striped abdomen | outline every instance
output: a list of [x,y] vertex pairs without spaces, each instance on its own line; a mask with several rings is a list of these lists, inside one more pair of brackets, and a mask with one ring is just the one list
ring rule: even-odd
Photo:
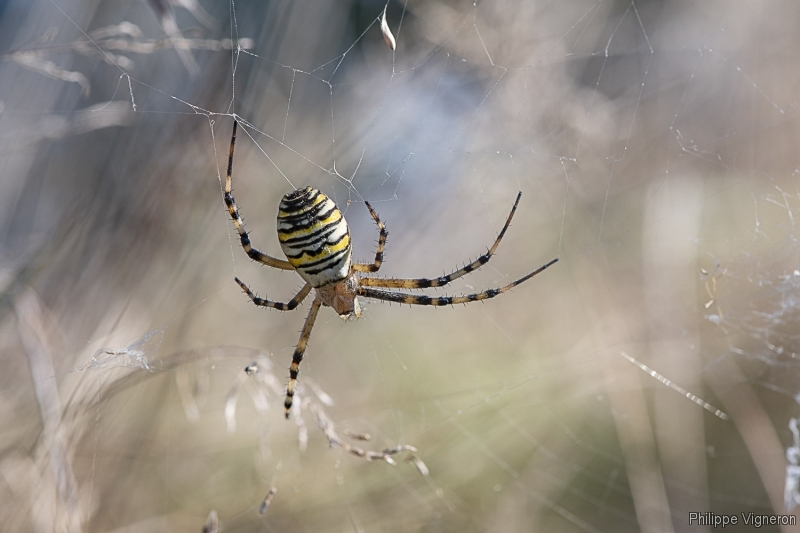
[[348,226],[341,212],[332,200],[318,190],[307,187],[285,195],[280,203],[277,221],[278,236],[281,247],[288,260],[302,277],[314,288],[322,287],[342,280],[348,277],[351,264],[351,246]]

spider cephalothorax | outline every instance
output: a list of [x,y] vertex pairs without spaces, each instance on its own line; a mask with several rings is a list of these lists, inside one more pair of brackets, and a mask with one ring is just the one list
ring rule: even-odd
[[478,301],[496,297],[534,276],[559,260],[554,259],[530,273],[505,286],[468,295],[435,297],[395,292],[386,289],[418,289],[443,286],[481,267],[490,260],[510,224],[521,196],[518,194],[506,222],[491,248],[484,254],[462,268],[439,278],[385,278],[367,277],[362,274],[378,272],[382,264],[385,245],[388,234],[384,225],[369,203],[364,202],[380,231],[376,255],[373,263],[352,263],[352,251],[349,231],[345,218],[334,202],[319,190],[309,187],[298,189],[284,196],[280,203],[277,224],[279,242],[287,260],[278,259],[252,248],[249,237],[244,227],[232,194],[232,168],[237,126],[235,121],[232,135],[224,193],[224,200],[239,235],[242,247],[250,258],[262,264],[285,270],[295,270],[307,283],[287,304],[259,298],[240,279],[234,278],[255,305],[282,310],[293,310],[315,289],[315,296],[293,355],[285,403],[286,417],[290,415],[296,382],[308,339],[321,306],[331,306],[342,318],[357,317],[361,315],[357,296],[405,304],[440,306]]

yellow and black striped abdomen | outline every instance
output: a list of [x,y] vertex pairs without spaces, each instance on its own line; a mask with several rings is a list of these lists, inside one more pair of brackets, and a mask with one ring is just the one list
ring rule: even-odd
[[310,187],[306,187],[285,195],[280,203],[277,221],[278,238],[282,249],[288,260],[302,277],[314,288],[322,287],[345,279],[349,274],[351,263],[351,245],[349,231],[345,218],[334,202],[318,190]]

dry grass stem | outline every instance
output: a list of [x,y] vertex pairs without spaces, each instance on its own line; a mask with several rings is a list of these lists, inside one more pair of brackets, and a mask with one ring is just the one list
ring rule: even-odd
[[[303,412],[306,408],[312,413],[316,422],[328,441],[330,447],[339,447],[349,454],[370,461],[383,461],[392,465],[397,464],[392,456],[402,452],[418,452],[414,446],[402,444],[379,451],[365,449],[346,443],[340,434],[355,440],[370,441],[372,437],[367,434],[351,433],[348,429],[338,430],[336,425],[324,409],[322,405],[333,405],[333,399],[312,380],[305,378],[302,382],[298,383],[292,413],[298,432],[299,446],[302,452],[307,448],[308,434]],[[272,396],[282,397],[283,389],[278,378],[271,372],[271,363],[264,357],[260,357],[257,361],[250,364],[240,376],[253,376]],[[226,420],[235,417],[235,392],[243,381],[240,377],[236,384],[232,387],[226,407]],[[426,465],[417,457],[410,459],[422,475],[427,476],[429,472]],[[229,411],[227,405],[232,405]],[[307,390],[311,393],[306,395]]]

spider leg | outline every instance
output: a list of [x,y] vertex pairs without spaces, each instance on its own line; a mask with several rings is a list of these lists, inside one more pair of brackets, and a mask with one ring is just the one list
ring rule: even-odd
[[488,262],[494,254],[504,235],[509,226],[514,215],[521,197],[521,192],[519,192],[504,225],[490,249],[484,254],[471,263],[456,271],[451,273],[434,279],[424,278],[363,278],[359,280],[361,285],[388,288],[420,289],[424,288],[444,286],[452,281],[480,268]]
[[558,257],[523,277],[505,286],[468,295],[454,296],[430,297],[431,296],[391,292],[378,289],[372,289],[365,287],[358,287],[358,295],[374,299],[412,305],[425,305],[440,306],[465,303],[493,298],[505,292],[531,278],[544,270],[558,261]]
[[224,193],[224,201],[227,207],[229,213],[239,234],[242,247],[250,258],[262,264],[284,270],[294,270],[294,268],[288,261],[275,258],[261,252],[251,246],[249,237],[239,213],[238,208],[232,195],[232,171],[234,152],[238,122],[236,120],[234,123],[230,147]]
[[365,201],[365,203],[377,225],[379,229],[379,239],[375,259],[372,264],[353,264],[353,270],[361,272],[377,272],[381,267],[383,260],[383,253],[385,248],[385,244],[388,236],[388,232],[385,226],[377,214],[369,203]]
[[299,371],[299,366],[303,359],[304,353],[315,321],[322,302],[318,295],[314,300],[307,316],[298,342],[295,349],[290,369],[290,379],[287,388],[287,392],[284,405],[285,407],[285,417],[288,419],[290,415],[296,383]]
[[287,303],[277,302],[263,299],[255,295],[245,283],[244,283],[237,277],[235,280],[255,305],[265,307],[277,309],[283,311],[289,311],[295,309],[307,296],[311,289],[311,285],[306,283],[300,291]]

